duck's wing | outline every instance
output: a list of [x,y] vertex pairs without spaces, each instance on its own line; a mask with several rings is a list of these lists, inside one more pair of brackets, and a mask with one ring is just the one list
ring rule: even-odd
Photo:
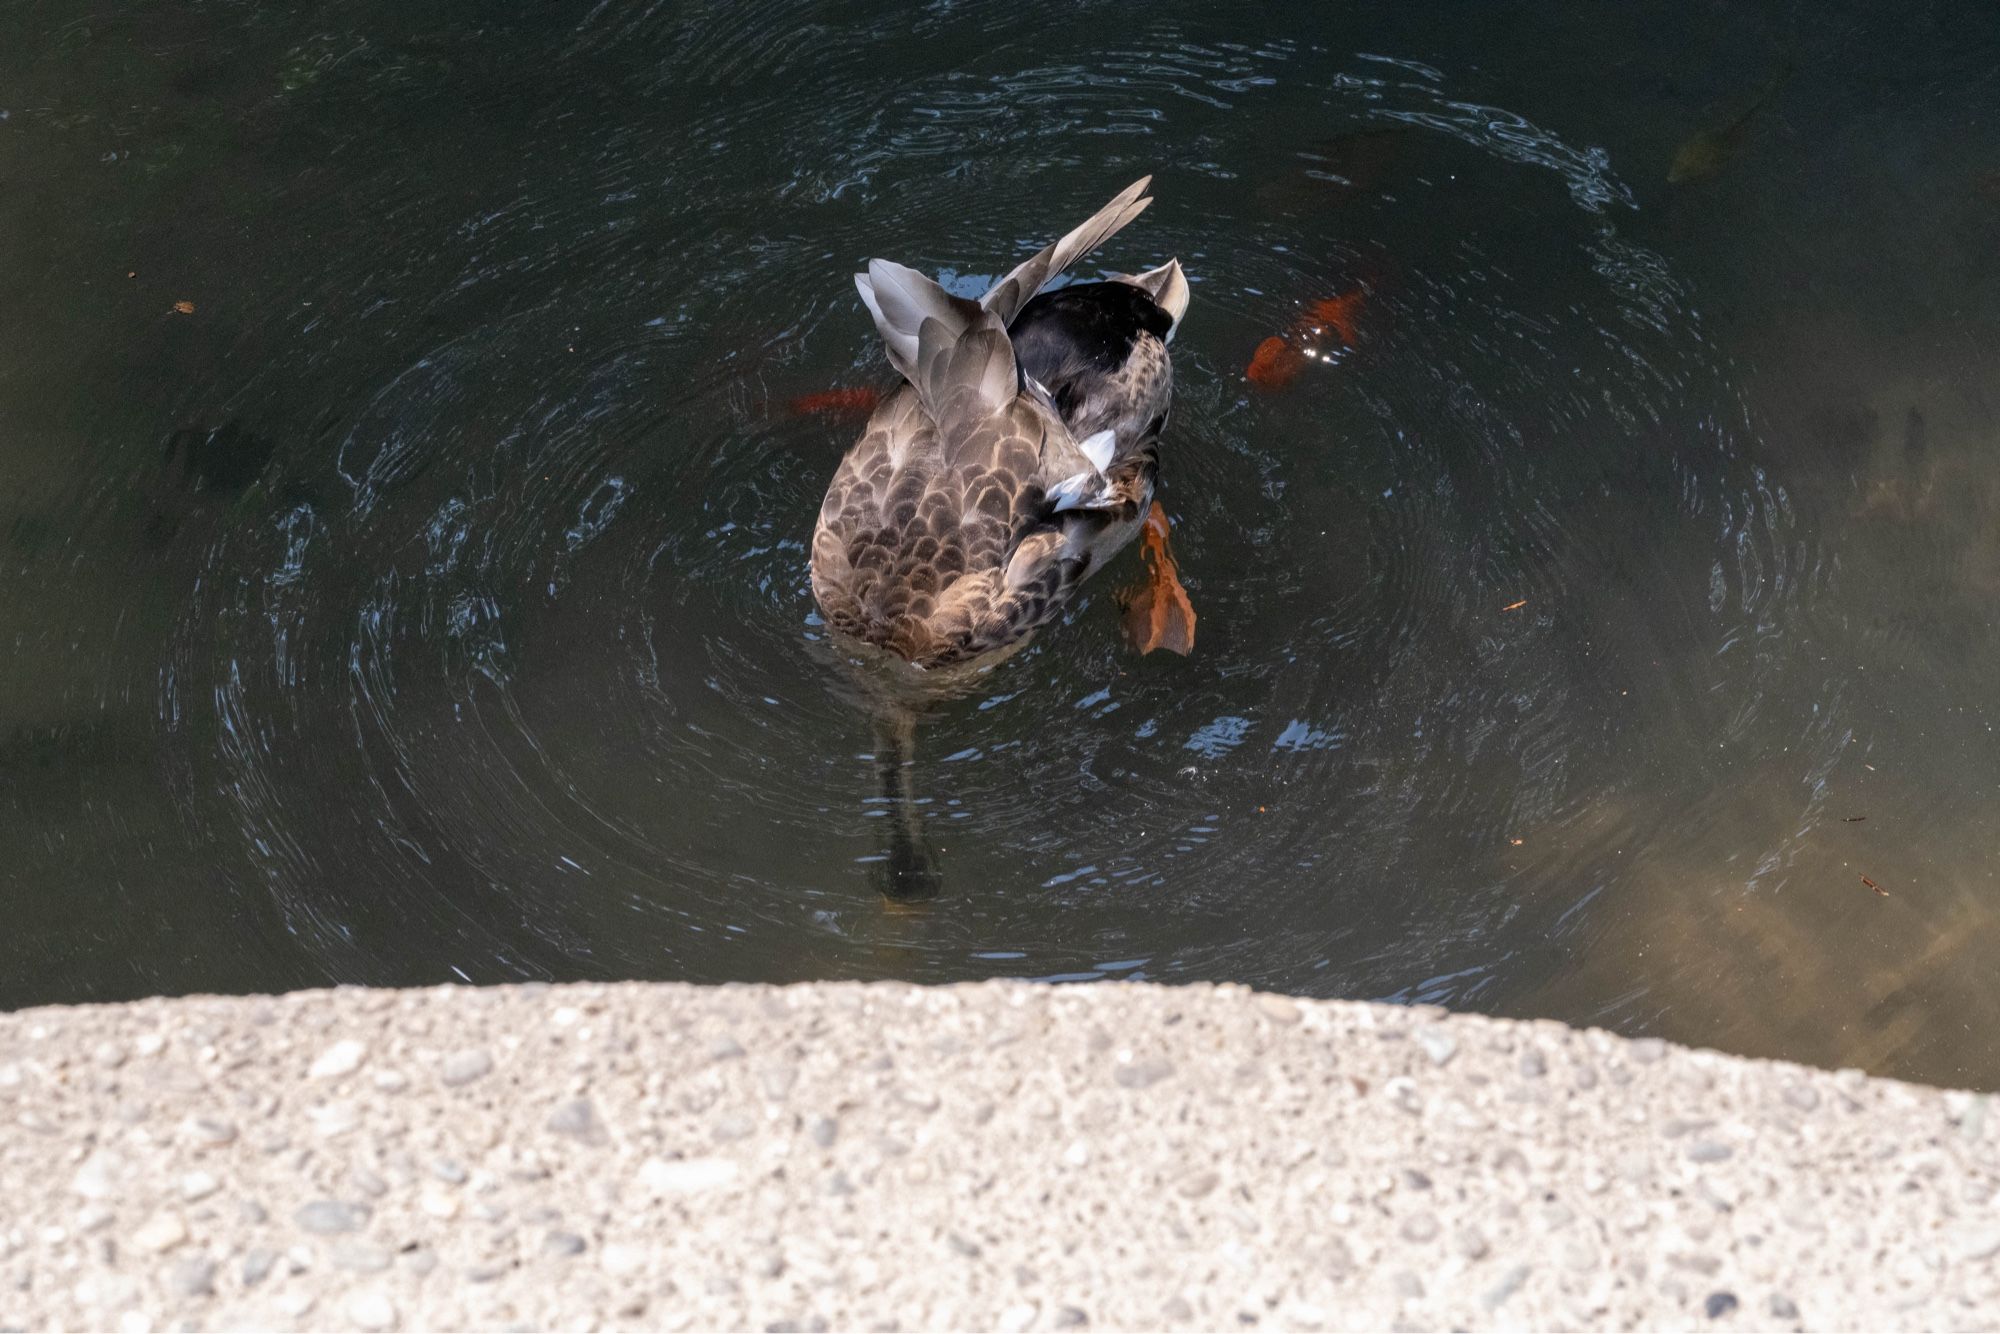
[[1131,185],[1080,226],[1015,268],[991,288],[978,304],[1008,326],[1041,288],[1137,217],[1153,200],[1143,194],[1151,179],[1150,174]]

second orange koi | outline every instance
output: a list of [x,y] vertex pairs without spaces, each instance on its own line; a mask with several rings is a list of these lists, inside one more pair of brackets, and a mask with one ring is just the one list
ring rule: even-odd
[[1283,389],[1293,381],[1310,358],[1308,350],[1317,338],[1331,330],[1348,348],[1358,344],[1358,326],[1364,303],[1364,292],[1358,288],[1341,295],[1312,302],[1302,310],[1286,334],[1269,336],[1258,345],[1246,370],[1246,376],[1254,385],[1267,390]]

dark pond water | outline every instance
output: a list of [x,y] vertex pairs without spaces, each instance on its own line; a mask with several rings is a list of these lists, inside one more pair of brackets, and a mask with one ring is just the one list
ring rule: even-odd
[[[11,4],[0,27],[0,1005],[330,984],[590,978],[1201,978],[1527,1014],[1942,1081],[2000,1085],[2000,698],[2000,22],[1989,4],[1399,3],[1327,5],[347,3]],[[1124,650],[1108,573],[1060,626],[925,728],[916,780],[946,888],[920,911],[884,905],[870,731],[827,666],[806,584],[803,541],[852,423],[790,411],[796,396],[884,379],[849,272],[886,254],[973,288],[1150,171],[1159,203],[1098,258],[1126,270],[1178,255],[1196,278],[1163,486],[1202,633],[1187,661]],[[1354,332],[1277,389],[1246,381],[1252,351],[1314,302],[1358,292]]]

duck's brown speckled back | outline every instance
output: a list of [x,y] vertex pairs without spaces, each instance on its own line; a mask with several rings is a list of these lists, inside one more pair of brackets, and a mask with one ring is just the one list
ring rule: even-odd
[[[1172,375],[1164,339],[1185,307],[1186,287],[1176,264],[1125,281],[1124,306],[1136,295],[1144,308],[1117,339],[1122,354],[1114,363],[1084,337],[1075,317],[1044,315],[1019,366],[994,304],[1019,315],[1040,284],[1095,244],[1144,208],[1143,180],[1088,222],[1002,280],[981,306],[949,297],[920,274],[878,261],[859,283],[897,367],[911,380],[883,401],[835,473],[822,506],[811,553],[812,588],[834,632],[877,646],[921,667],[935,668],[1002,654],[1055,616],[1081,581],[1134,536],[1151,498]],[[1081,479],[1085,495],[1060,507],[1049,498],[1057,482]],[[1110,458],[1093,463],[1078,439],[1102,429],[1114,438],[1092,442]],[[1037,370],[1060,378],[1065,413]]]

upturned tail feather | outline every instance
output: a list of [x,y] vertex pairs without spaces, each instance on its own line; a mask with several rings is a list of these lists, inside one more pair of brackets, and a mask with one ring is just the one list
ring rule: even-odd
[[1008,325],[1044,286],[1135,219],[1153,200],[1143,194],[1152,179],[1150,175],[1140,178],[1082,224],[1008,273],[983,296],[979,304],[996,316]]
[[[1020,383],[1006,328],[1041,289],[1132,221],[1153,201],[1142,194],[1152,178],[1148,175],[1130,186],[1082,224],[1011,271],[976,302],[953,295],[923,273],[890,260],[870,259],[867,272],[854,275],[855,285],[876,326],[891,364],[918,392],[933,419],[942,425],[956,393],[970,386],[971,398],[956,405],[957,412],[994,411],[1010,400]],[[1156,297],[1177,322],[1187,303],[1187,286],[1176,261],[1129,279]]]

